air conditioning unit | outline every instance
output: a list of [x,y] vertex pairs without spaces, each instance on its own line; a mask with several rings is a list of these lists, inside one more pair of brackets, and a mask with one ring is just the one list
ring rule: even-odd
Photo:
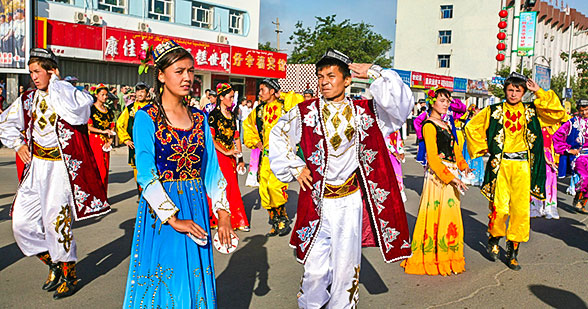
[[228,37],[225,35],[219,34],[217,37],[217,42],[220,43],[224,44],[228,44]]
[[102,17],[98,15],[94,14],[90,16],[90,24],[93,25],[98,25],[96,26],[102,25],[103,21]]
[[87,19],[86,14],[83,12],[79,12],[79,11],[74,13],[74,22],[79,23],[86,23]]
[[142,32],[149,32],[149,26],[148,24],[143,22],[139,22],[138,26],[138,30]]

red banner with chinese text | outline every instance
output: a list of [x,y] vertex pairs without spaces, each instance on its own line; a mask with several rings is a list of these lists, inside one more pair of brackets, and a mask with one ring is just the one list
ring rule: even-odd
[[109,61],[132,63],[136,64],[140,63],[138,56],[141,50],[151,45],[156,46],[162,42],[171,39],[189,51],[190,51],[194,58],[194,65],[197,70],[201,70],[227,73],[230,72],[231,66],[230,54],[232,48],[228,45],[205,42],[142,32],[106,27],[104,41],[104,60]]
[[424,88],[424,73],[413,71],[411,75],[411,86],[413,87],[420,88]]
[[254,76],[274,78],[286,78],[286,72],[287,54],[261,50],[257,50],[233,46],[231,48],[231,73],[234,74]]

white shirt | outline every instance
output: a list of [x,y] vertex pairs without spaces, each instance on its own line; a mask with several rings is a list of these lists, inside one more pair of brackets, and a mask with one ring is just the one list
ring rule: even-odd
[[40,90],[36,92],[33,106],[33,129],[32,133],[33,141],[39,145],[46,148],[54,147],[58,147],[57,135],[55,129],[57,115],[50,101],[47,93]]

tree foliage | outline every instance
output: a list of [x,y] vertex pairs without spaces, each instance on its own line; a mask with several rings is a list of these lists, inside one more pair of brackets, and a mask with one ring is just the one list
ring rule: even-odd
[[272,47],[270,42],[268,41],[264,42],[266,43],[258,43],[258,49],[261,50],[276,52],[278,51],[277,48]]
[[[588,52],[582,52],[574,51],[572,54],[572,59],[575,65],[578,72],[577,78],[576,76],[570,76],[570,85],[573,91],[573,95],[572,102],[578,99],[588,99]],[[563,72],[559,74],[560,76],[561,82],[557,89],[552,86],[552,88],[561,98],[562,91],[566,84],[566,74],[567,73]],[[563,52],[559,55],[563,60],[567,62],[569,57],[568,53]],[[552,84],[553,86],[553,79]]]
[[316,63],[324,54],[328,48],[332,48],[342,52],[352,58],[354,62],[371,63],[375,63],[383,67],[391,67],[391,59],[387,59],[384,54],[391,49],[392,42],[386,39],[381,35],[372,31],[373,26],[364,22],[356,23],[352,23],[348,18],[341,22],[336,22],[336,15],[324,17],[315,17],[317,21],[314,30],[309,27],[304,27],[300,20],[295,24],[296,30],[287,43],[293,45],[293,51],[291,55],[288,59],[289,63]]

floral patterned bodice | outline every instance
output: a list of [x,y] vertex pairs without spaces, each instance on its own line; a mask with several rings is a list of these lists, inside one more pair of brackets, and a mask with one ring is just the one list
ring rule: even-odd
[[202,161],[205,149],[203,126],[205,119],[204,113],[195,108],[191,108],[193,119],[193,124],[191,129],[185,130],[165,125],[162,120],[156,121],[157,115],[157,108],[152,105],[148,105],[143,108],[153,120],[155,124],[155,148],[156,164],[160,177],[160,181],[170,181],[199,179],[201,175]]

